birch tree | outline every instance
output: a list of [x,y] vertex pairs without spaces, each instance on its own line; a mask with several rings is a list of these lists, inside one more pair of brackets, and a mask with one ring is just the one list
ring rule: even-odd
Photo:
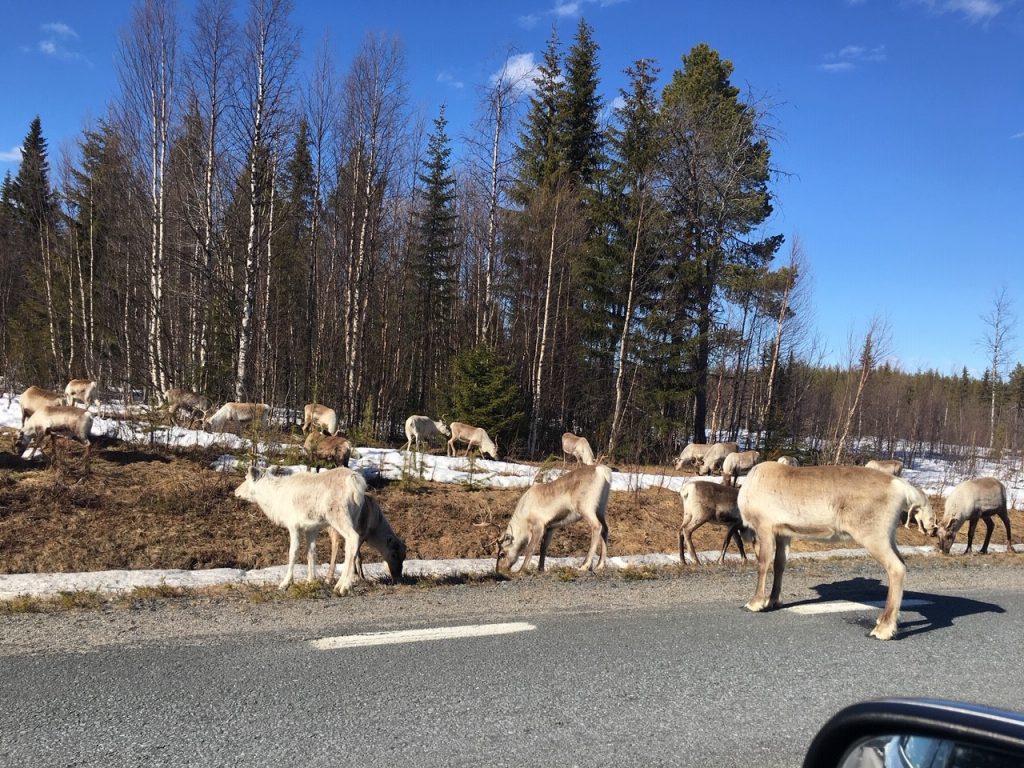
[[162,390],[166,384],[166,367],[164,358],[162,313],[165,265],[165,214],[166,196],[165,177],[175,105],[177,45],[176,5],[173,0],[141,0],[134,8],[131,24],[121,37],[117,67],[121,88],[121,115],[126,134],[132,138],[137,160],[147,181],[149,196],[149,220],[150,238],[148,295],[146,305],[146,322],[149,386]]

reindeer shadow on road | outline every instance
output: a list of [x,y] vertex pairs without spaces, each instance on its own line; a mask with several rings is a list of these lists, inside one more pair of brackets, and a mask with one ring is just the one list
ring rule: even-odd
[[[901,639],[936,630],[952,627],[956,620],[978,614],[992,613],[1002,614],[1007,611],[1000,605],[958,596],[912,591],[904,591],[900,622],[896,638]],[[878,604],[880,611],[886,598],[887,586],[878,579],[857,577],[836,582],[819,584],[813,588],[820,598],[789,603],[786,607],[801,605],[820,605],[835,601],[846,600]],[[868,631],[874,628],[877,614],[847,618],[847,623],[863,627]],[[918,614],[920,618],[908,618],[908,614]],[[908,605],[908,601],[919,601],[921,603]]]

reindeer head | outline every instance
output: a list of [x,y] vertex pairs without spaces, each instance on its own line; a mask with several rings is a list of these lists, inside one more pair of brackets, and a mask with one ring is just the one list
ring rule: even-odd
[[386,552],[384,555],[392,581],[399,582],[402,578],[404,562],[407,553],[407,549],[403,540],[396,536],[389,535],[385,543]]
[[960,521],[952,520],[951,521],[943,520],[937,529],[938,544],[940,551],[944,554],[950,554],[951,548],[959,528],[962,523]]
[[509,573],[512,567],[518,559],[520,551],[522,547],[522,543],[516,546],[514,536],[510,525],[496,541],[497,546],[496,563],[496,573]]
[[234,494],[237,497],[247,501],[256,501],[256,485],[263,475],[263,474],[254,464],[250,464],[244,481],[235,489]]
[[33,434],[23,429],[19,431],[17,439],[15,443],[16,453],[21,454],[26,449],[31,441]]
[[936,522],[934,513],[930,505],[927,501],[923,504],[918,504],[910,507],[908,511],[908,520],[912,520],[916,518],[929,536],[937,536],[940,529]]

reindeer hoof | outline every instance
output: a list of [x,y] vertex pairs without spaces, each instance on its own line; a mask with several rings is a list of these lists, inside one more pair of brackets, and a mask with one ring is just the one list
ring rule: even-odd
[[893,638],[895,634],[895,627],[887,627],[877,626],[870,632],[869,636],[874,637],[880,640],[889,640]]
[[744,607],[751,612],[762,612],[766,610],[768,606],[768,601],[765,599],[756,599],[756,598],[749,601]]
[[287,590],[291,583],[291,580],[285,580],[279,584],[279,590],[283,591]]
[[352,594],[352,590],[351,585],[345,584],[347,585],[338,584],[335,589],[339,596],[346,596]]

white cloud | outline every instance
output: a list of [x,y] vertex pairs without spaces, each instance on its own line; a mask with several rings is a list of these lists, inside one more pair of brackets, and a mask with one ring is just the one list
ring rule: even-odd
[[39,50],[44,54],[54,56],[58,54],[58,48],[54,41],[50,40],[43,40],[38,43]]
[[885,61],[887,57],[884,45],[875,46],[871,48],[859,45],[848,45],[836,52],[827,53],[818,68],[825,72],[834,73],[849,71],[864,63],[877,63]]
[[571,0],[569,1],[556,3],[551,12],[552,14],[561,17],[574,16],[579,15],[581,3],[579,0]]
[[446,71],[441,71],[436,77],[436,82],[449,85],[457,89],[462,89],[465,84],[463,81],[457,79],[450,73]]
[[489,81],[491,85],[495,85],[502,81],[511,84],[512,88],[519,93],[532,92],[535,88],[535,79],[538,73],[538,66],[534,58],[533,51],[510,56],[501,69],[491,74]]
[[1011,140],[1024,139],[1024,131],[1022,131],[1010,136]]
[[936,13],[955,13],[963,15],[966,19],[972,23],[989,21],[1003,10],[1005,3],[1000,0],[916,0],[919,4]]
[[518,17],[518,24],[525,28],[532,28],[545,16],[553,16],[557,18],[572,18],[580,16],[583,12],[586,5],[595,5],[601,8],[612,6],[629,0],[554,0],[552,7],[544,11],[533,12]]
[[0,162],[18,162],[21,158],[21,146],[13,146],[10,150],[4,151],[0,150]]
[[78,33],[72,27],[62,22],[58,21],[48,23],[41,25],[41,29],[45,32],[50,33],[59,37],[70,38],[79,38]]

